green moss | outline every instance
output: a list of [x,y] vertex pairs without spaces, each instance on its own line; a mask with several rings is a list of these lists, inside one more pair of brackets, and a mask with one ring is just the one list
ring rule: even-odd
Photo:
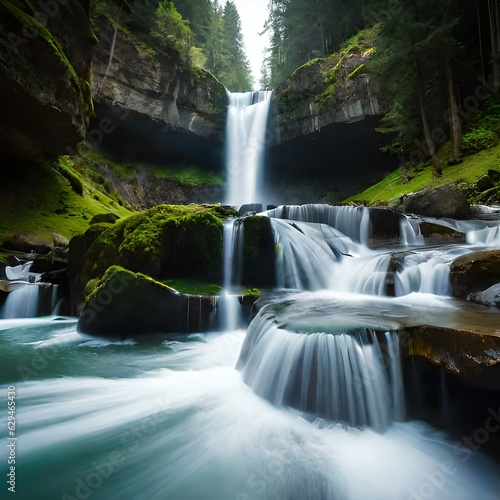
[[[324,59],[322,63],[323,72],[325,76],[325,88],[319,99],[320,106],[324,108],[328,106],[335,94],[335,87],[339,79],[339,73],[343,66],[346,58],[354,54],[371,55],[375,53],[375,47],[376,41],[381,29],[381,25],[376,25],[368,29],[362,30],[345,42],[344,46],[337,52]],[[367,71],[367,65],[364,63],[355,68],[345,79],[350,79],[361,73]]]
[[134,272],[140,272],[158,279],[189,278],[199,280],[213,277],[215,282],[220,280],[222,256],[222,222],[226,217],[234,215],[234,211],[227,210],[219,206],[202,205],[160,205],[148,210],[134,214],[118,221],[100,233],[82,259],[81,272],[81,283],[82,289],[90,279],[101,276],[110,265],[120,265]]
[[[2,180],[3,191],[0,200],[0,242],[8,239],[18,232],[31,233],[50,243],[52,239],[50,233],[56,231],[69,239],[87,229],[90,219],[98,213],[112,212],[119,216],[128,216],[131,212],[97,189],[87,177],[74,169],[66,158],[62,163],[65,176],[61,172],[60,163],[36,165],[8,165],[10,172]],[[75,186],[80,186],[81,181],[82,194],[78,193],[79,187],[75,190]],[[73,186],[68,178],[73,179]]]
[[165,284],[178,291],[182,293],[194,295],[219,295],[222,291],[222,287],[215,284],[211,284],[194,280],[184,279],[171,279],[169,280],[161,281]]
[[252,289],[248,289],[241,292],[241,294],[245,297],[259,298],[261,295],[261,290],[257,288],[250,288]]
[[365,72],[366,68],[366,64],[362,64],[359,66],[350,73],[347,77],[347,79],[351,79],[355,77],[355,76],[364,72]]
[[[465,183],[469,185],[476,184],[478,179],[487,174],[489,170],[495,170],[500,162],[500,146],[497,146],[484,150],[476,154],[465,157],[462,162],[454,165],[449,165],[444,168],[442,177],[434,177],[433,168],[430,164],[423,164],[411,171],[409,177],[400,169],[393,172],[381,181],[363,192],[345,199],[344,203],[357,203],[361,201],[365,204],[372,205],[387,203],[409,193],[418,191],[428,187],[433,187],[450,182]],[[471,197],[469,201],[474,201]]]

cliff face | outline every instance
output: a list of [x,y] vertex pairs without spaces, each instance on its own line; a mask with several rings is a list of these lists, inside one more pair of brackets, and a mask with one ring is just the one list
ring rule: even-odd
[[[187,156],[191,160],[197,163],[210,156],[205,148],[223,143],[227,100],[225,88],[209,73],[196,67],[184,68],[173,59],[157,54],[125,30],[118,29],[111,64],[109,64],[114,28],[106,19],[99,18],[94,21],[99,42],[93,67],[93,96],[96,109],[97,120],[93,126],[99,128],[99,119],[112,120],[113,138],[108,140],[106,131],[102,134],[97,134],[106,149],[137,159],[146,157],[153,151],[159,156],[170,160]],[[193,159],[189,154],[199,151]],[[89,136],[90,142],[95,139]]]
[[63,2],[40,2],[44,7],[27,2],[14,2],[0,0],[0,141],[0,150],[9,157],[39,161],[65,153],[68,146],[72,148],[83,139],[92,107],[90,88],[90,69],[95,41],[90,28],[85,2],[70,0]]
[[336,123],[350,123],[362,120],[367,117],[381,115],[389,110],[381,94],[374,75],[365,72],[365,66],[372,59],[373,49],[366,49],[359,53],[350,53],[343,55],[335,54],[325,59],[318,59],[297,69],[287,80],[276,89],[274,95],[275,101],[274,114],[277,142],[281,143],[319,131],[324,127]]

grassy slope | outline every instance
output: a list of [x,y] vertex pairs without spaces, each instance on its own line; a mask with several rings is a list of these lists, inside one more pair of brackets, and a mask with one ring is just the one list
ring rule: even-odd
[[[465,157],[463,161],[455,165],[450,165],[443,168],[443,177],[433,177],[433,168],[429,165],[420,165],[410,172],[410,178],[407,182],[403,182],[401,169],[394,171],[381,181],[363,192],[343,200],[347,203],[361,203],[369,205],[386,204],[390,201],[411,192],[415,192],[429,186],[433,187],[450,182],[464,182],[468,184],[475,184],[479,178],[486,174],[491,169],[500,171],[500,144],[470,156]],[[469,201],[478,201],[472,199]]]
[[113,212],[119,216],[130,215],[130,211],[111,198],[107,193],[101,191],[95,183],[72,167],[68,161],[66,167],[81,183],[83,190],[83,195],[77,194],[68,179],[59,171],[47,164],[26,166],[13,165],[8,177],[3,183],[2,195],[0,199],[0,242],[5,240],[15,233],[24,232],[32,233],[48,242],[52,241],[50,233],[57,232],[69,238],[85,230],[92,216],[99,213]]

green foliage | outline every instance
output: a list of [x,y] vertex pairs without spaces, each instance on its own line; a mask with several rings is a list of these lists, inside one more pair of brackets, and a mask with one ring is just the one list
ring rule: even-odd
[[483,128],[478,128],[470,130],[462,136],[462,140],[463,152],[468,155],[474,153],[476,153],[485,149],[490,148],[498,144],[498,138],[496,134],[490,130]]
[[158,4],[155,12],[153,28],[151,30],[151,37],[158,48],[167,53],[174,51],[182,58],[187,58],[190,53],[192,34],[188,22],[184,20],[180,14],[176,9],[172,1],[168,0],[164,0]]
[[317,0],[313,2],[306,0],[273,0],[269,6],[269,16],[266,26],[270,34],[271,45],[267,62],[269,69],[271,86],[276,86],[286,79],[293,71],[311,59],[325,56],[339,49],[344,40],[363,28],[362,12],[364,3],[358,2],[349,5],[341,0]]
[[233,92],[240,92],[252,90],[252,82],[249,63],[245,53],[240,16],[233,1],[228,1],[224,8],[221,21],[220,32],[220,51],[218,61],[214,68],[214,73],[221,82],[223,82],[227,89]]

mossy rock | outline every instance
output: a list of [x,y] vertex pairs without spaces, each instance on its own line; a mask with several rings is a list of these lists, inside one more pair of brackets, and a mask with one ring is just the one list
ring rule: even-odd
[[459,298],[466,298],[468,294],[484,290],[497,283],[500,282],[500,250],[487,250],[483,251],[473,252],[459,257],[452,262],[450,266],[450,278],[453,295]]
[[[103,225],[98,225],[98,235],[76,263],[71,263],[73,253],[69,252],[71,268],[75,270],[80,266],[78,277],[73,283],[75,296],[81,300],[85,286],[89,280],[102,276],[109,266],[119,265],[134,272],[142,273],[159,280],[179,278],[188,278],[215,283],[222,282],[222,221],[229,216],[234,216],[235,212],[215,205],[190,205],[184,206],[160,205],[120,220],[101,231]],[[87,244],[90,238],[89,230],[86,235]],[[76,258],[80,254],[75,252]]]
[[88,334],[123,338],[158,333],[189,333],[205,331],[210,328],[217,302],[213,297],[182,294],[171,288],[141,273],[134,273],[119,266],[110,266],[101,279],[89,282],[88,295],[78,322],[78,331]]
[[90,222],[91,226],[93,224],[104,223],[113,224],[120,218],[115,214],[114,214],[110,212],[109,213],[97,214],[93,216]]

